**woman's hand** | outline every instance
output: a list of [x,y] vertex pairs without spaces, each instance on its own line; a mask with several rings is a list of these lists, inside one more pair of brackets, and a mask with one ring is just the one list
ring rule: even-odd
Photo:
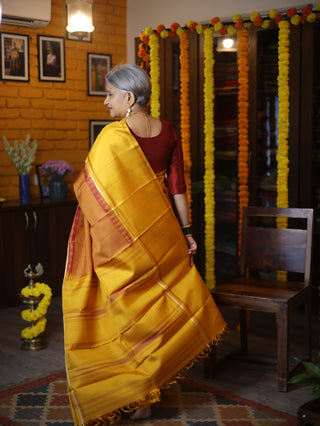
[[189,236],[185,236],[185,238],[187,242],[189,255],[190,255],[190,266],[193,266],[194,262],[193,261],[193,257],[196,253],[197,249],[197,244],[196,242],[190,234]]

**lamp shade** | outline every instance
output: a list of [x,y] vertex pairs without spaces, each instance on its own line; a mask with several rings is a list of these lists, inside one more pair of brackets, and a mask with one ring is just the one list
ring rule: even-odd
[[92,24],[92,8],[93,0],[66,0],[67,8],[67,28],[66,28],[68,32],[77,34],[82,33],[89,33],[93,31],[94,27]]

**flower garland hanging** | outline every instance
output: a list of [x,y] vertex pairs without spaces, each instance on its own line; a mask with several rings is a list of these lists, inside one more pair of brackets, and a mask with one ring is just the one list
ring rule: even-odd
[[289,172],[288,147],[289,121],[289,40],[290,26],[288,21],[281,20],[279,24],[278,51],[278,94],[279,102],[278,125],[278,145],[277,160],[278,164],[277,185],[277,207],[288,207],[288,176]]
[[159,40],[158,36],[153,33],[150,36],[149,44],[150,46],[150,68],[151,94],[150,111],[152,116],[156,118],[160,118],[160,77],[159,54]]
[[[180,44],[180,112],[180,127],[182,148],[183,152],[184,164],[185,179],[189,203],[191,204],[191,165],[190,142],[190,116],[189,93],[190,74],[189,73],[189,42],[188,35],[181,27],[181,31],[177,32],[179,36]],[[191,216],[189,220],[191,224]]]
[[21,333],[21,337],[28,340],[33,339],[43,333],[45,329],[46,324],[46,320],[45,316],[52,297],[52,292],[50,288],[47,284],[43,283],[35,283],[33,287],[28,286],[24,287],[21,291],[22,296],[27,299],[30,298],[39,298],[42,294],[43,296],[36,309],[32,311],[29,309],[24,310],[21,312],[21,316],[25,321],[32,322],[32,326],[24,328]]
[[[249,144],[248,137],[248,109],[249,105],[248,98],[248,92],[249,88],[248,79],[248,73],[249,69],[248,60],[248,29],[243,29],[238,31],[237,35],[238,39],[238,80],[239,84],[238,97],[238,127],[239,143],[238,166],[238,186],[239,201],[238,240],[239,238],[238,250],[240,253],[240,245],[242,229],[243,215],[243,207],[248,206],[249,202],[248,177],[249,176],[248,159]],[[240,18],[236,17],[236,21]]]
[[214,60],[213,37],[213,32],[211,28],[204,29],[204,146],[205,152],[204,165],[205,169],[204,176],[204,192],[205,214],[205,279],[208,289],[212,291],[215,287],[215,206],[214,189],[215,180],[214,165]]
[[[288,188],[289,160],[288,156],[289,150],[288,144],[289,124],[289,45],[290,25],[288,21],[281,20],[278,25],[279,26],[278,47],[278,94],[279,102],[278,123],[278,127],[277,176],[277,207],[284,208],[288,208]],[[277,218],[277,226],[280,228],[287,228],[287,218]],[[278,271],[277,273],[278,279],[286,280],[288,274],[284,271]]]

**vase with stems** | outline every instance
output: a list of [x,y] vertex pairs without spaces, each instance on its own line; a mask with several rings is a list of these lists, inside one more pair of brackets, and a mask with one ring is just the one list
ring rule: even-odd
[[35,159],[35,155],[37,148],[37,140],[33,140],[30,144],[30,137],[29,133],[24,141],[19,145],[16,139],[12,147],[5,136],[2,137],[5,149],[7,152],[14,166],[17,170],[19,174],[19,196],[21,204],[26,204],[30,203],[30,183],[29,176],[31,169],[33,163]]
[[24,205],[25,204],[29,204],[30,202],[30,185],[29,174],[19,174],[19,192],[20,204]]

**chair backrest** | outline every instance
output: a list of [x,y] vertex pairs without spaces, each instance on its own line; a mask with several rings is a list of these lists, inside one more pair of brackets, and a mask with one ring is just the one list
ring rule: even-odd
[[[242,276],[246,274],[247,268],[255,270],[275,271],[279,270],[302,274],[304,277],[303,281],[305,286],[309,285],[310,279],[313,232],[313,209],[287,208],[261,207],[245,207],[243,213],[243,221],[241,245],[240,268]],[[278,227],[277,222],[278,218],[288,218],[285,227]]]

